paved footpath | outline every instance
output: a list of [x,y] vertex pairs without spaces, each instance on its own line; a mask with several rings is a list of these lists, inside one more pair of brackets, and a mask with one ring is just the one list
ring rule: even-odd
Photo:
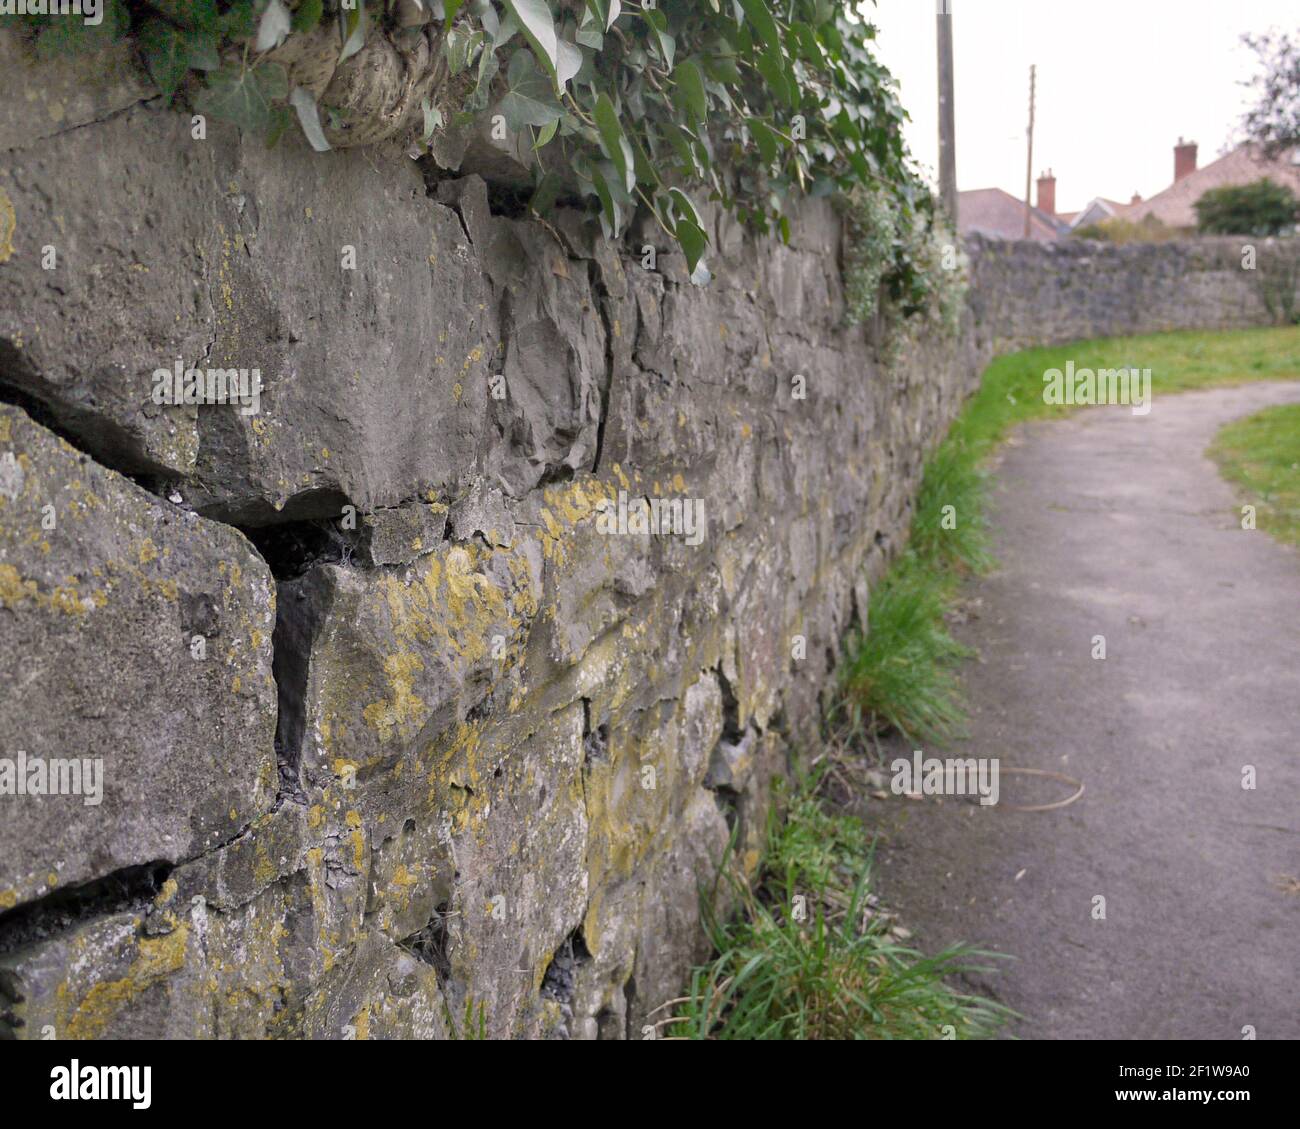
[[[971,738],[925,754],[1001,758],[1001,764],[1055,770],[1084,781],[1087,793],[1077,802],[1056,812],[1018,813],[955,799],[870,801],[866,816],[887,835],[878,856],[880,889],[927,950],[965,940],[1017,956],[977,985],[1027,1017],[1012,1032],[1025,1038],[1239,1038],[1248,1024],[1263,1038],[1300,1038],[1300,553],[1239,525],[1242,499],[1204,453],[1223,424],[1272,405],[1300,401],[1300,383],[1265,383],[1156,398],[1150,416],[1135,417],[1125,408],[1100,408],[1019,428],[1001,454],[991,494],[997,572],[967,586],[972,616],[956,633],[980,654],[962,670],[972,709]],[[1001,804],[1034,804],[1066,797],[1072,789],[1040,778],[1002,776]],[[1105,635],[1107,658],[1092,659],[1093,637]],[[1246,765],[1254,766],[1258,788],[1241,787]],[[1105,897],[1105,921],[1092,918],[1096,895]]]

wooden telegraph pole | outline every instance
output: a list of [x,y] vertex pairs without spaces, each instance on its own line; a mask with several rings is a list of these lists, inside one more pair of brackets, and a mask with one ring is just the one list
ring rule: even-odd
[[1025,213],[1024,235],[1025,239],[1029,239],[1031,234],[1031,226],[1032,204],[1031,200],[1032,184],[1033,148],[1035,116],[1036,78],[1036,65],[1031,65],[1030,78],[1029,119],[1027,135],[1028,139],[1028,156],[1026,178]]
[[941,201],[955,230],[958,220],[958,204],[955,162],[955,120],[952,17],[951,10],[952,0],[937,0],[937,26],[939,105],[939,168]]

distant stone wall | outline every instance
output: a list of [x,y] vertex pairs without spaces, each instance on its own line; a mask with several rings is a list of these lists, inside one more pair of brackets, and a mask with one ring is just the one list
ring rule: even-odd
[[[1125,283],[1100,266],[1102,252],[977,248],[973,310],[955,339],[923,323],[885,366],[863,333],[841,328],[840,223],[827,203],[809,202],[785,246],[715,219],[711,286],[692,287],[682,259],[650,228],[616,249],[564,211],[548,225],[513,217],[476,176],[447,177],[385,150],[316,155],[288,138],[275,150],[214,125],[196,141],[187,117],[155,107],[124,59],[120,73],[43,72],[38,103],[0,107],[0,958],[0,1036],[448,1037],[472,1017],[495,1036],[633,1037],[706,953],[697,900],[734,830],[743,866],[756,868],[772,783],[813,740],[841,638],[865,614],[867,586],[905,536],[924,460],[972,390],[995,344],[1258,317],[1210,296],[1223,271],[1187,275],[1193,251],[1119,252],[1118,262],[1160,263]],[[156,404],[153,373],[180,367],[261,372],[259,405]],[[676,505],[680,532],[650,537],[621,522],[643,498]]]
[[[1297,242],[1220,237],[1193,241],[1119,245],[1070,240],[1054,243],[996,241],[977,237],[967,243],[972,259],[972,304],[980,345],[1004,352],[1033,345],[1184,329],[1232,329],[1268,324],[1271,320],[1260,287],[1278,265],[1291,264],[1291,286],[1296,287]],[[1255,246],[1255,270],[1244,269],[1246,246]]]

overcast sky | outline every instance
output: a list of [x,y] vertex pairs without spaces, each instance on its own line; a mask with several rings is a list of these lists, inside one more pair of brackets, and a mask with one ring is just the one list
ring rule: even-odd
[[[1231,141],[1250,93],[1237,82],[1254,74],[1254,54],[1239,43],[1242,32],[1300,28],[1300,0],[1092,0],[1087,4],[1056,0],[951,0],[954,22],[958,185],[963,190],[997,186],[1022,198],[1025,182],[1029,67],[1038,64],[1038,90],[1033,174],[1051,166],[1057,178],[1057,211],[1075,211],[1097,195],[1127,202],[1136,190],[1147,198],[1168,186],[1173,179],[1173,148],[1180,135],[1199,143],[1202,166],[1217,157]],[[878,53],[900,83],[903,104],[913,118],[906,132],[911,149],[933,180],[937,169],[936,0],[881,0],[861,6],[880,31]]]

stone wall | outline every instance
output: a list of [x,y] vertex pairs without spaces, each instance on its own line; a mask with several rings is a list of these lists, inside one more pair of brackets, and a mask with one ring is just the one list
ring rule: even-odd
[[[1054,243],[996,241],[975,237],[970,243],[973,282],[971,303],[981,344],[1000,352],[1041,344],[1159,332],[1186,328],[1237,329],[1271,322],[1261,290],[1269,278],[1288,274],[1293,291],[1300,282],[1296,241],[1219,237],[1192,241],[1119,245],[1070,240]],[[1255,247],[1253,260],[1245,253],[1248,246]]]
[[[225,1037],[445,1035],[471,1011],[493,1035],[621,1036],[678,991],[703,946],[696,887],[711,878],[733,827],[744,864],[755,867],[771,784],[812,729],[840,638],[863,609],[866,578],[904,534],[923,459],[976,381],[981,361],[969,340],[910,340],[896,366],[882,368],[861,331],[843,331],[837,218],[827,203],[807,207],[788,245],[750,240],[720,220],[711,286],[692,287],[682,259],[659,239],[655,263],[600,242],[568,211],[547,226],[502,214],[477,176],[439,180],[399,153],[315,154],[288,142],[275,150],[216,127],[196,142],[184,116],[137,105],[7,152],[0,201],[16,218],[0,273],[0,527],[0,725],[7,757],[102,759],[103,796],[0,797],[0,981],[6,1025],[20,1035]],[[261,409],[153,404],[153,370],[181,366],[261,368]],[[623,497],[685,502],[699,523],[695,536],[617,535],[597,527],[598,507]]]
[[[314,155],[290,139],[274,150],[215,126],[197,141],[186,117],[155,108],[124,71],[91,95],[47,77],[31,129],[0,116],[0,772],[76,758],[84,795],[0,795],[0,1033],[28,1037],[449,1037],[481,1023],[491,1036],[633,1037],[706,951],[696,897],[734,832],[742,865],[754,870],[773,783],[812,739],[841,637],[865,612],[866,586],[903,539],[922,466],[998,343],[1134,328],[1131,309],[1095,300],[1096,273],[1062,281],[1092,254],[975,248],[973,309],[955,340],[921,324],[887,366],[861,331],[843,330],[838,218],[824,201],[806,206],[787,245],[752,239],[719,218],[711,286],[692,287],[683,260],[648,229],[620,249],[594,238],[571,211],[546,224],[520,219],[475,176],[444,177],[385,150]],[[155,404],[152,372],[180,366],[260,369],[260,406]],[[677,501],[697,523],[691,536],[610,532],[601,508],[643,498]],[[1177,319],[1186,276],[1166,265],[1143,274],[1153,307]],[[1259,320],[1245,305],[1218,311],[1214,325]],[[640,247],[659,243],[651,270]]]

